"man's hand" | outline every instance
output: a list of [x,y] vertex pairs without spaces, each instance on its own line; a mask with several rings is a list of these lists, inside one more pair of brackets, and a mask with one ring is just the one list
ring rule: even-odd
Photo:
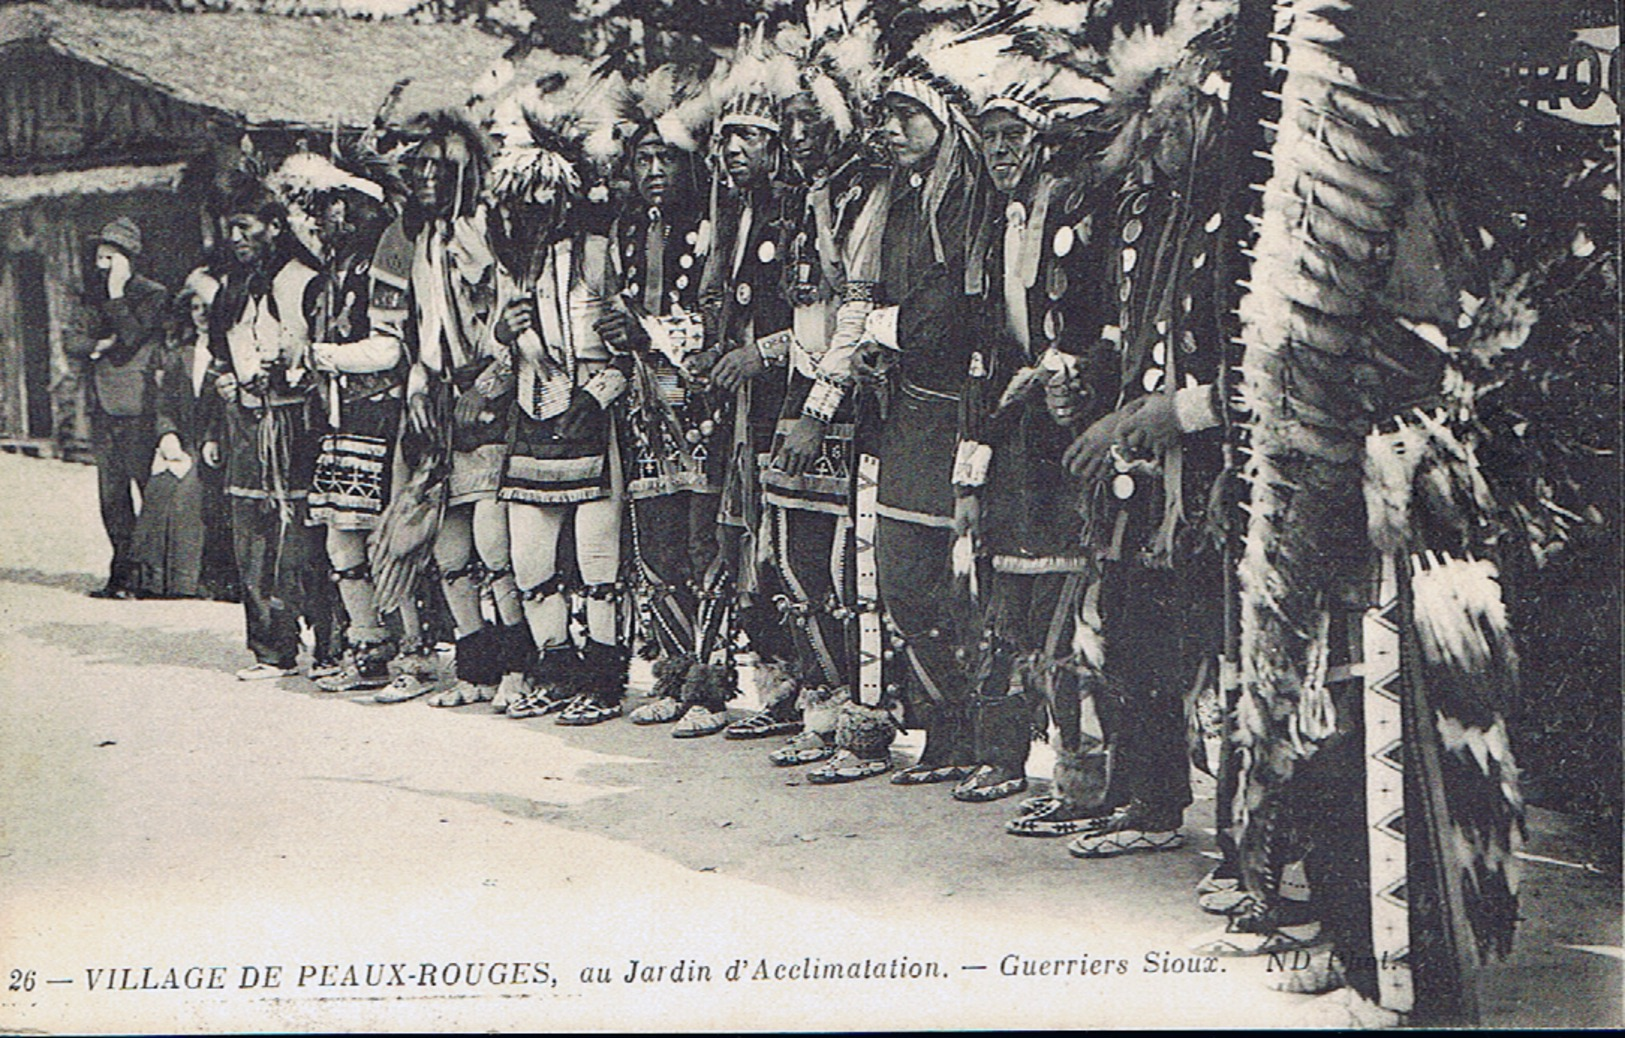
[[202,459],[209,468],[219,468],[221,461],[220,446],[217,441],[210,440],[203,443],[200,451]]
[[747,380],[755,378],[766,370],[766,365],[757,349],[752,345],[747,344],[735,348],[720,358],[711,372],[712,379],[724,390],[735,390]]
[[823,300],[825,296],[822,287],[818,282],[797,280],[792,285],[790,292],[791,303],[796,306],[810,306]]
[[618,307],[606,310],[594,323],[594,328],[606,344],[614,351],[625,353],[647,345],[648,337],[641,324],[632,314]]
[[467,429],[479,424],[488,403],[487,399],[472,386],[458,397],[453,409],[453,419],[457,429]]
[[717,365],[720,352],[717,348],[713,347],[698,351],[688,361],[689,374],[696,379],[706,379],[710,376]]
[[780,447],[773,463],[781,470],[793,476],[799,476],[810,470],[817,463],[822,451],[822,443],[825,433],[825,425],[816,418],[803,414],[794,422]]
[[1135,457],[1160,457],[1177,442],[1181,434],[1172,395],[1159,392],[1138,398],[1121,409],[1122,419],[1117,430],[1117,437],[1129,455]]
[[512,347],[521,335],[534,327],[533,306],[529,296],[510,299],[502,312],[495,331],[497,339],[504,345]]
[[973,493],[956,496],[954,505],[953,530],[955,539],[969,535],[974,546],[979,546],[981,513],[980,497]]
[[407,404],[409,426],[414,433],[425,438],[430,438],[434,431],[434,423],[427,394],[422,392],[409,395]]
[[159,440],[156,446],[155,459],[166,464],[179,464],[185,460],[186,456],[176,433],[167,431]]
[[234,374],[230,372],[223,372],[216,377],[215,384],[215,390],[222,400],[229,402],[233,401],[238,387],[238,382]]
[[577,389],[573,394],[569,408],[560,416],[558,428],[560,438],[568,440],[584,439],[592,432],[594,425],[603,414],[603,409],[596,398],[585,390]]
[[896,353],[877,342],[867,341],[859,343],[853,356],[852,369],[855,380],[862,384],[873,385],[883,381],[896,359]]
[[1083,400],[1076,383],[1063,371],[1056,371],[1051,373],[1045,384],[1045,399],[1046,407],[1053,420],[1061,426],[1071,426],[1081,415]]
[[1122,411],[1114,411],[1091,424],[1065,451],[1062,461],[1065,468],[1073,474],[1081,477],[1088,486],[1104,478],[1111,470],[1110,449],[1117,440],[1118,426],[1122,419]]
[[115,249],[109,249],[105,251],[112,254],[107,272],[107,288],[109,300],[118,300],[123,298],[133,272],[129,258]]

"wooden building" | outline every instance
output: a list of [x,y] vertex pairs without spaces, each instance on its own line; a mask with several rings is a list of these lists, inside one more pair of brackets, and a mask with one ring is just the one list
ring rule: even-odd
[[[507,44],[470,26],[235,13],[177,13],[92,7],[63,0],[0,6],[0,442],[42,453],[82,457],[89,433],[79,369],[63,349],[84,328],[81,288],[93,270],[89,240],[109,219],[126,214],[140,222],[146,243],[139,269],[173,288],[198,261],[213,231],[204,213],[202,186],[218,162],[233,162],[245,137],[262,155],[279,156],[300,145],[323,147],[332,134],[368,126],[395,82],[410,80],[394,111],[402,119],[422,110],[460,104],[499,63]],[[539,53],[525,62],[525,71],[557,66],[562,59]]]

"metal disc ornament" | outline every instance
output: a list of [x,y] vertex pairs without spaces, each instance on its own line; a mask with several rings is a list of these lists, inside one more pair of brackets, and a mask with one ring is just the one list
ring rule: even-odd
[[1052,247],[1053,252],[1056,257],[1065,257],[1070,253],[1075,243],[1075,233],[1072,227],[1068,225],[1064,225],[1055,232]]
[[1052,342],[1058,340],[1064,329],[1064,315],[1055,310],[1050,310],[1045,313],[1043,321],[1043,328],[1046,339]]

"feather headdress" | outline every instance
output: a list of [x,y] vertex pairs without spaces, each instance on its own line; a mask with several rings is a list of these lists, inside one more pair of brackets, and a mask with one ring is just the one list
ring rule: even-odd
[[881,77],[880,28],[861,5],[845,0],[812,0],[806,5],[806,25],[784,24],[772,42],[775,48],[793,59],[797,66],[800,91],[810,96],[841,137],[849,137],[859,128],[864,110],[877,96]]
[[486,132],[479,126],[471,112],[467,108],[451,107],[418,113],[407,124],[405,128],[417,138],[416,147],[432,141],[441,142],[457,137],[467,146],[471,160],[483,171],[488,169],[492,154],[492,144]]
[[601,72],[614,112],[613,128],[610,136],[596,135],[588,145],[589,151],[618,147],[625,151],[651,135],[669,146],[688,152],[697,151],[714,112],[716,102],[711,84],[668,63],[640,76],[629,77],[617,72]]
[[799,69],[795,61],[787,54],[768,43],[763,25],[752,28],[743,27],[732,59],[714,80],[713,91],[719,105],[717,130],[732,126],[751,126],[777,133],[782,130],[782,104],[800,91]]
[[948,263],[947,244],[939,217],[943,204],[951,198],[965,205],[967,214],[975,208],[979,178],[976,131],[971,121],[971,101],[965,89],[932,64],[938,48],[931,39],[921,39],[921,45],[890,70],[881,87],[880,95],[907,98],[923,108],[940,126],[941,132],[936,154],[922,184],[921,199],[931,234],[934,258],[940,263]]
[[1235,0],[1182,0],[1167,28],[1159,32],[1149,25],[1118,33],[1105,57],[1105,82],[1109,92],[1102,107],[1103,124],[1115,134],[1102,160],[1108,170],[1124,170],[1131,161],[1152,159],[1166,171],[1183,169],[1206,133],[1217,129],[1215,114],[1229,92],[1222,73],[1227,19],[1234,12]]
[[1107,92],[1102,76],[1103,68],[1075,35],[1064,29],[1069,12],[1052,10],[1069,6],[1052,3],[1012,8],[963,32],[946,23],[922,36],[918,50],[922,60],[938,77],[955,83],[965,91],[972,113],[977,116],[998,110],[1007,111],[1044,134],[1074,123],[1100,106]]
[[975,132],[970,120],[972,105],[968,92],[957,82],[934,67],[930,59],[935,48],[931,46],[932,41],[929,35],[923,39],[928,48],[922,53],[912,54],[899,63],[883,81],[881,94],[893,94],[909,98],[923,106],[943,128],[959,128],[967,137],[974,138]]
[[298,204],[323,195],[345,192],[355,192],[381,203],[386,199],[383,185],[344,169],[326,156],[312,152],[295,152],[267,177],[266,185],[287,204]]
[[537,82],[530,90],[513,93],[494,109],[490,134],[499,143],[486,190],[495,201],[522,200],[548,190],[574,195],[581,191],[584,181],[592,177],[585,142],[610,121],[606,112],[595,111],[589,102],[602,92],[592,91],[564,97],[562,77],[549,77]]
[[484,191],[493,158],[493,146],[490,138],[465,108],[447,108],[419,114],[408,123],[407,131],[419,137],[411,152],[416,154],[432,143],[443,146],[451,140],[461,141],[467,154],[455,164],[456,195],[451,216],[464,216],[472,213]]
[[348,194],[362,196],[383,207],[387,193],[382,185],[343,168],[328,157],[316,152],[298,151],[289,156],[266,178],[265,185],[287,210],[289,226],[300,243],[314,257],[327,258],[329,246],[322,239],[317,227],[322,209],[332,199]]

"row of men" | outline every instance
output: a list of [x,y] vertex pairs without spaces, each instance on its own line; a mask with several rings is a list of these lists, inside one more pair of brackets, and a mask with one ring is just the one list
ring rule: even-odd
[[[1167,255],[1164,229],[1196,213],[1212,236],[1218,223],[1168,170],[1137,165],[1068,171],[1049,159],[1054,117],[1026,85],[979,99],[922,64],[903,65],[885,81],[867,133],[856,99],[836,111],[804,74],[783,92],[759,55],[707,85],[712,112],[675,90],[623,84],[616,162],[629,187],[606,225],[578,115],[540,92],[518,98],[484,128],[452,112],[425,118],[405,164],[407,194],[363,165],[299,153],[262,182],[243,175],[217,207],[236,264],[224,276],[210,330],[224,412],[223,445],[254,677],[290,674],[297,649],[297,603],[315,601],[320,568],[297,560],[298,530],[326,527],[326,556],[349,619],[345,668],[319,682],[328,691],[383,687],[393,647],[370,562],[398,571],[428,534],[456,632],[456,685],[436,694],[440,706],[491,700],[512,717],[558,713],[558,724],[591,725],[621,715],[630,652],[638,642],[655,658],[656,693],[630,720],[675,724],[674,735],[792,736],[773,763],[814,764],[813,783],[849,782],[888,771],[897,726],[924,727],[924,751],[894,784],[954,783],[954,797],[976,803],[1021,793],[1033,730],[1060,729],[1055,794],[1028,802],[1011,832],[1071,836],[1080,856],[1175,848],[1190,795],[1185,698],[1217,648],[1215,554],[1201,524],[1221,438],[1207,253]],[[760,660],[764,709],[729,725],[740,641]],[[444,509],[412,526],[411,496],[379,527],[394,484]],[[1186,276],[1148,278],[1144,271],[1173,262]],[[384,700],[417,694],[412,684],[381,690]]]
[[[400,186],[360,165],[299,153],[262,181],[242,175],[217,207],[236,264],[224,274],[210,329],[225,427],[206,433],[205,457],[223,446],[255,678],[292,672],[299,603],[319,601],[320,569],[297,555],[320,527],[348,622],[345,667],[319,682],[326,691],[382,688],[393,648],[369,562],[399,570],[428,535],[456,632],[456,685],[436,694],[440,706],[492,700],[506,713],[586,726],[621,715],[630,652],[638,642],[655,657],[655,698],[629,715],[637,723],[674,722],[677,737],[793,735],[773,763],[814,764],[813,783],[855,781],[891,769],[890,742],[899,724],[926,729],[921,759],[893,776],[894,784],[953,783],[958,800],[987,801],[1022,792],[1032,731],[1060,730],[1055,794],[1026,803],[1011,832],[1074,836],[1083,856],[1175,848],[1190,795],[1185,702],[1202,660],[1217,652],[1215,556],[1200,521],[1219,458],[1215,339],[1207,254],[1167,255],[1164,229],[1196,214],[1213,236],[1218,224],[1168,171],[1151,166],[1068,170],[1049,160],[1054,118],[1027,83],[978,99],[921,63],[895,69],[875,100],[868,133],[856,99],[836,111],[804,73],[784,92],[759,53],[690,92],[623,83],[616,162],[629,187],[605,228],[595,158],[555,97],[522,94],[483,128],[453,112],[422,119]],[[740,640],[760,660],[764,709],[729,726]],[[379,530],[392,488],[433,486],[444,513],[411,524],[410,497]],[[409,682],[379,692],[395,700],[422,690]],[[1197,275],[1166,278],[1169,262]]]

